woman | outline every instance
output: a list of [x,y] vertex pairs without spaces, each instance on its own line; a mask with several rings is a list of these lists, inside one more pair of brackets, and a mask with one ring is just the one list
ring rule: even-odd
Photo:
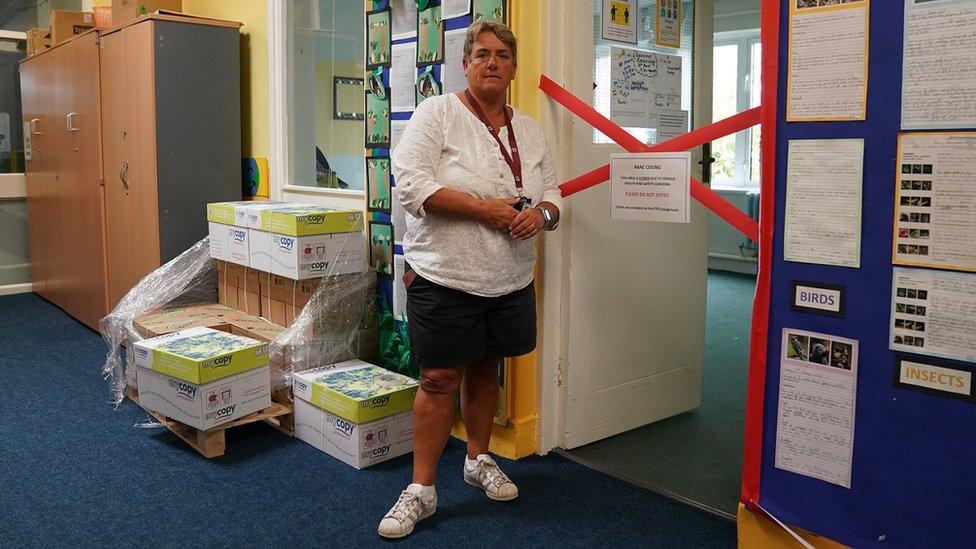
[[416,522],[433,514],[437,504],[435,488],[436,467],[453,425],[455,396],[460,389],[462,414],[468,436],[467,455],[462,471],[465,481],[485,491],[489,499],[503,501],[518,497],[518,489],[487,453],[499,386],[498,369],[501,358],[526,354],[536,347],[536,324],[533,276],[536,258],[534,237],[542,230],[556,228],[561,200],[544,134],[536,122],[505,104],[506,93],[516,71],[516,40],[508,26],[492,21],[477,21],[467,29],[462,61],[469,87],[464,92],[429,98],[417,106],[392,157],[398,197],[408,213],[404,241],[405,258],[410,268],[404,276],[411,356],[421,369],[420,389],[414,404],[414,468],[412,481],[379,525],[379,534],[392,539],[410,534]]

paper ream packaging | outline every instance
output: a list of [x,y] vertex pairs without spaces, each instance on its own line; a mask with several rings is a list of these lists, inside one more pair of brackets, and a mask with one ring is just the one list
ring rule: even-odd
[[268,365],[269,351],[267,343],[222,332],[207,327],[197,327],[133,343],[135,365],[197,384],[201,384],[249,370]]
[[196,384],[152,370],[137,367],[138,372],[140,405],[180,422],[202,430],[206,430],[264,409],[271,405],[269,369],[267,365],[262,367],[219,379],[205,384]]
[[274,233],[271,234],[272,258],[271,272],[291,279],[300,280],[325,276],[364,272],[367,267],[367,256],[365,239],[362,232],[349,232],[296,237]]
[[329,412],[356,423],[364,423],[411,410],[419,384],[416,380],[358,360],[336,364],[333,370],[317,369],[294,373],[293,378],[293,391],[295,396]]
[[294,402],[295,426],[295,437],[355,468],[360,469],[409,453],[413,448],[413,412],[407,412],[386,417],[363,424],[357,424],[315,406],[297,397]]

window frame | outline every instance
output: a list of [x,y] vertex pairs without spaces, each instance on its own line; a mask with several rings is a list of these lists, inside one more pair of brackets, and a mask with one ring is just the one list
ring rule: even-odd
[[[25,172],[0,173],[0,200],[17,199],[23,199],[27,197],[26,188],[26,177]],[[0,30],[0,39],[4,39],[27,42],[27,33],[18,31]],[[11,119],[11,124],[16,123],[23,123],[19,120],[15,121]]]
[[[290,138],[293,120],[289,107],[289,76],[290,72],[289,13],[292,2],[270,1],[268,5],[269,81],[270,131],[270,148],[269,169],[271,173],[270,182],[270,198],[276,200],[299,200],[324,203],[332,206],[363,209],[365,202],[365,189],[335,189],[292,184],[290,160],[291,143]],[[314,15],[318,15],[318,1],[312,3]]]
[[[736,112],[742,112],[751,108],[752,89],[754,84],[758,84],[758,79],[752,76],[752,50],[755,44],[760,44],[759,28],[732,31],[718,32],[714,34],[713,50],[718,47],[733,45],[737,46],[736,108]],[[751,145],[754,128],[750,127],[735,134],[735,145],[734,174],[731,180],[713,178],[712,188],[734,190],[759,191],[760,181],[751,179]]]

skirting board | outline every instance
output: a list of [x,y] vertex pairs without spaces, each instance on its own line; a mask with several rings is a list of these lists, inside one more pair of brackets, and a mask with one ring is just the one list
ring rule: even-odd
[[5,295],[9,295],[25,293],[29,293],[33,291],[31,283],[21,283],[19,284],[0,285],[0,296]]

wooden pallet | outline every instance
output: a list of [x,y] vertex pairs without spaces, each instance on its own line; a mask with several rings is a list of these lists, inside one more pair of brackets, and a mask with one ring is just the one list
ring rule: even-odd
[[[208,459],[223,456],[226,450],[225,431],[234,427],[260,421],[264,421],[290,437],[294,435],[293,407],[289,404],[273,402],[271,406],[233,421],[217,426],[205,431],[189,426],[167,417],[163,414],[142,408],[150,415]],[[138,390],[126,386],[125,393],[135,404],[139,404]]]

